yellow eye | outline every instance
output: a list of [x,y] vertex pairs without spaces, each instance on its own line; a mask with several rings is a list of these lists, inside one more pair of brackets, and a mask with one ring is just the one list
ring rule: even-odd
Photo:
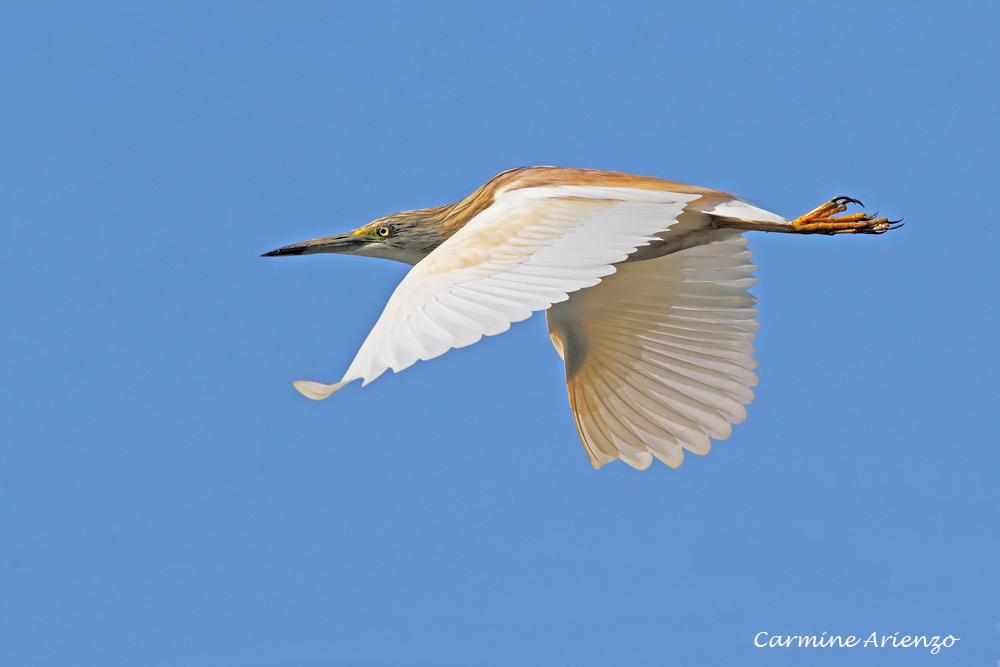
[[376,228],[376,234],[381,237],[385,238],[391,235],[391,230],[389,226],[385,225],[381,225]]

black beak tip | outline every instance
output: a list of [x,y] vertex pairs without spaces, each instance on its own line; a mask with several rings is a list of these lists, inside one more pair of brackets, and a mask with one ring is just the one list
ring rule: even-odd
[[262,254],[261,257],[270,257],[292,255],[298,255],[303,254],[304,248],[301,246],[293,245],[276,249]]

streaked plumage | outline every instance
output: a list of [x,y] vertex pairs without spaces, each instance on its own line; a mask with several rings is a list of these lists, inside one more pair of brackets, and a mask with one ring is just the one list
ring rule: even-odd
[[544,309],[555,349],[565,361],[569,399],[580,437],[595,468],[617,457],[635,468],[646,468],[655,456],[671,467],[680,466],[685,449],[701,455],[710,449],[710,439],[724,440],[745,417],[757,381],[752,341],[757,329],[755,299],[746,290],[756,282],[742,230],[806,233],[882,233],[895,225],[862,213],[831,218],[853,200],[839,198],[791,222],[719,191],[652,178],[607,171],[535,167],[505,171],[456,204],[386,216],[349,233],[287,246],[266,255],[336,252],[390,258],[416,265],[399,285],[341,381],[331,385],[302,381],[294,383],[299,392],[318,401],[355,379],[367,384],[389,369],[397,371],[500,332]]

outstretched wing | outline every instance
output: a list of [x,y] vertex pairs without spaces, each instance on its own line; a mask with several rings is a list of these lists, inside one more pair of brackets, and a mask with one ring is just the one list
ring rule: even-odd
[[754,282],[752,256],[739,232],[715,231],[707,243],[658,258],[621,264],[616,272],[592,288],[575,293],[548,311],[548,324],[553,343],[566,363],[568,394],[579,434],[594,468],[617,458],[640,470],[649,466],[654,455],[672,468],[682,464],[685,449],[701,455],[709,451],[711,438],[719,440],[729,437],[731,425],[743,421],[757,381],[752,341],[759,324],[754,320],[756,299],[746,291]]
[[571,293],[598,284],[603,277],[615,272],[614,266],[673,226],[687,204],[701,195],[625,187],[564,185],[521,188],[504,192],[487,208],[415,266],[395,290],[383,312],[340,382],[330,385],[301,381],[294,384],[307,398],[324,399],[345,384],[361,378],[365,385],[390,368],[397,372],[420,360],[435,358],[450,349],[470,345],[485,336],[498,334],[537,311],[566,300]]

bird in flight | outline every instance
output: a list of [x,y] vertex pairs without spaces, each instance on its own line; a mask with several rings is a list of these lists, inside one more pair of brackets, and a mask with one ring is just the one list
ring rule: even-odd
[[569,400],[580,439],[595,469],[616,458],[639,470],[649,467],[654,457],[675,468],[683,463],[684,451],[707,454],[712,440],[727,439],[734,425],[743,421],[757,381],[753,344],[757,300],[747,291],[756,281],[744,230],[803,234],[884,233],[901,223],[861,212],[840,215],[858,200],[840,196],[791,221],[721,191],[619,172],[551,167],[528,167],[504,171],[458,203],[388,215],[349,232],[289,245],[262,255],[275,256],[335,253],[387,258],[414,265],[396,289],[342,379],[333,385],[301,380],[293,384],[305,397],[320,400],[359,378],[366,385],[390,368],[395,372],[504,331],[544,309],[551,341],[565,363]]

